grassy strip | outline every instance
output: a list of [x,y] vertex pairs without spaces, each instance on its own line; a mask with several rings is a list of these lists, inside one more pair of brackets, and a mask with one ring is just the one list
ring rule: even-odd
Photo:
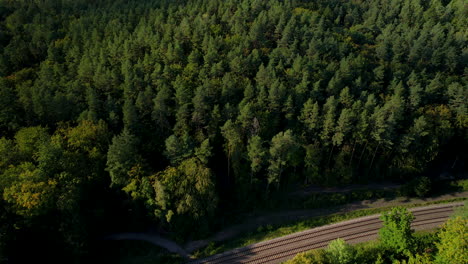
[[[316,227],[348,220],[360,217],[381,213],[386,211],[395,206],[386,207],[358,210],[345,213],[338,213],[325,216],[314,217],[306,220],[302,220],[277,226],[269,225],[259,227],[256,231],[244,234],[244,235],[235,239],[221,243],[211,243],[206,247],[197,251],[192,256],[196,258],[201,258],[220,253],[232,249],[249,245],[255,243],[283,236],[302,231]],[[447,200],[407,205],[403,205],[401,207],[410,208],[435,204],[440,204],[466,200],[468,198],[456,198]]]

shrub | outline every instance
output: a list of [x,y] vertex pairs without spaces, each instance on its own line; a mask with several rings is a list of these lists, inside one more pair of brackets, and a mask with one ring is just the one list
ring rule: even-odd
[[423,197],[427,196],[430,192],[432,188],[431,180],[427,177],[418,177],[420,178],[416,178],[402,186],[398,192],[399,195],[407,196],[408,197],[413,196],[415,195],[419,197]]
[[386,213],[382,214],[381,218],[383,222],[383,226],[379,232],[380,239],[384,247],[393,251],[398,254],[409,255],[414,249],[414,239],[412,233],[411,227],[411,223],[414,217],[406,208],[397,207]]
[[440,238],[440,242],[436,243],[438,251],[435,263],[440,264],[461,264],[465,263],[468,259],[468,219],[459,216],[448,220],[444,225],[438,236]]
[[319,250],[314,250],[309,252],[303,253],[301,253],[297,255],[292,259],[284,263],[287,264],[327,264],[332,263],[328,260],[327,253],[327,252],[322,249],[317,249]]
[[[385,258],[384,260],[382,255],[383,255],[385,251],[384,249],[379,242],[375,241],[371,241],[373,242],[368,242],[363,244],[359,244],[355,246],[354,245],[355,251],[355,263],[385,263]],[[379,262],[376,260],[380,259],[381,261]]]
[[330,260],[330,263],[339,264],[345,264],[352,263],[354,259],[355,252],[354,248],[347,244],[344,240],[339,238],[340,239],[333,240],[329,245],[327,249],[328,256]]
[[414,193],[419,197],[424,197],[430,193],[431,189],[431,180],[427,177],[421,177],[415,180],[414,189]]
[[422,254],[411,255],[408,260],[409,261],[403,260],[399,261],[399,260],[396,261],[392,264],[432,264],[433,262],[430,255],[426,253],[421,255]]

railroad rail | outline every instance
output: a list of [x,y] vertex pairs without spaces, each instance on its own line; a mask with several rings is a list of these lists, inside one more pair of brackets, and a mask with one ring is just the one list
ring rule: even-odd
[[[238,263],[273,264],[280,263],[293,257],[299,253],[314,249],[323,248],[327,246],[329,242],[338,238],[342,238],[348,243],[353,244],[368,241],[378,238],[378,231],[382,226],[382,222],[380,219],[380,214],[377,214],[315,228],[243,247],[232,250],[203,259],[193,261],[189,264],[197,264]],[[415,217],[412,223],[412,229],[419,230],[432,229],[444,223],[453,212],[455,207],[463,206],[463,202],[414,208],[410,209]]]

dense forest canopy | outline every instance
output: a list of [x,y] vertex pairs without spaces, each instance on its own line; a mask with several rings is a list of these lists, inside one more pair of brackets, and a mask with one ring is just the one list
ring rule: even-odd
[[[89,252],[90,240],[107,232],[126,229],[130,222],[146,219],[167,231],[187,235],[196,227],[200,233],[209,232],[216,215],[228,208],[255,207],[255,202],[292,185],[311,184],[326,186],[384,180],[406,181],[423,173],[440,161],[466,159],[468,118],[468,48],[467,43],[468,7],[463,0],[316,0],[310,1],[214,0],[170,1],[159,0],[101,1],[79,0],[0,0],[0,261],[24,257],[16,255],[20,247],[33,248],[42,234],[65,255],[78,259]],[[109,221],[119,214],[122,219]]]

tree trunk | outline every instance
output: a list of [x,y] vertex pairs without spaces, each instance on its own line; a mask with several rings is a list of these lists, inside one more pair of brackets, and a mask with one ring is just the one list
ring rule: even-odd
[[333,144],[329,155],[329,156],[327,164],[327,168],[329,168],[329,166],[332,154],[333,154],[334,146]]
[[381,143],[379,142],[378,146],[377,146],[375,151],[374,152],[371,162],[370,167],[369,165],[369,170],[367,174],[367,178],[368,177],[370,172],[371,172],[374,160],[375,157],[378,149]]
[[252,187],[253,177],[253,171],[251,168],[250,179],[250,184]]
[[357,139],[356,139],[353,145],[352,153],[350,158],[349,165],[350,166],[352,165],[353,155],[354,157],[355,148],[357,143]]
[[362,151],[358,162],[358,167],[357,165],[358,169],[360,165],[362,159],[368,143],[368,141],[366,141],[366,144],[364,146]]
[[231,154],[231,150],[228,150],[227,168],[227,182],[229,186],[230,180],[230,164]]
[[282,165],[281,163],[278,177],[277,189],[279,190],[280,183],[281,179],[282,169]]

